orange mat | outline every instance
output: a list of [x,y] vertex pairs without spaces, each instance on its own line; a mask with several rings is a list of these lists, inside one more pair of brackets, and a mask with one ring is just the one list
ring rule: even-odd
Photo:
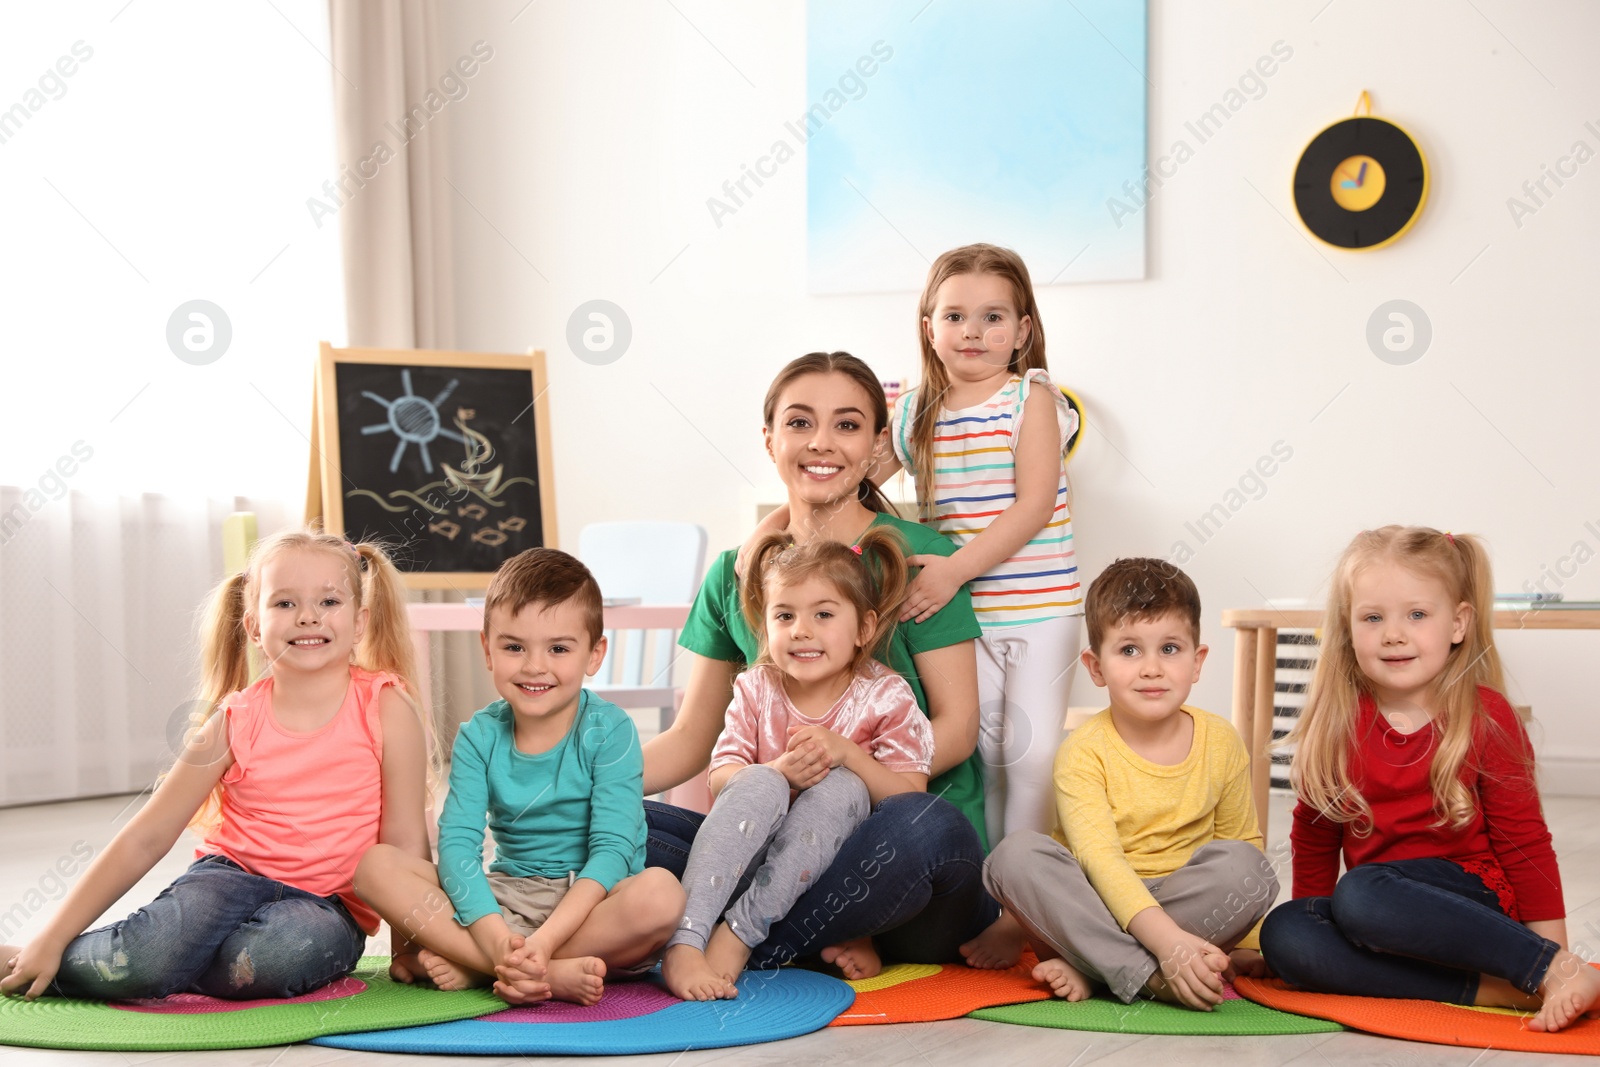
[[1527,1030],[1526,1021],[1532,1013],[1502,1009],[1468,1007],[1429,1001],[1312,993],[1293,990],[1280,981],[1238,978],[1234,987],[1247,999],[1281,1011],[1339,1022],[1349,1027],[1374,1034],[1423,1042],[1512,1051],[1600,1055],[1600,1020],[1582,1019],[1554,1035]]
[[829,1025],[840,1026],[941,1021],[958,1018],[980,1008],[1051,999],[1050,991],[1030,977],[1037,960],[1031,952],[1025,952],[1018,964],[1008,970],[980,970],[957,964],[933,965],[891,965],[875,978],[848,982],[856,991],[855,1003]]

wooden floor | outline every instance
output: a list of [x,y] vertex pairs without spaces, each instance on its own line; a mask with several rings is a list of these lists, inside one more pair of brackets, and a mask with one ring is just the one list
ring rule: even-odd
[[[942,1023],[829,1029],[788,1041],[703,1052],[611,1058],[606,1063],[684,1067],[706,1064],[790,1067],[843,1063],[853,1067],[888,1067],[899,1064],[939,1067],[1001,1062],[1056,1067],[1084,1067],[1088,1064],[1170,1064],[1246,1067],[1445,1064],[1473,1067],[1517,1063],[1574,1063],[1571,1058],[1400,1042],[1351,1032],[1281,1037],[1211,1038],[1106,1035],[1003,1025],[962,1019]],[[61,859],[71,865],[90,848],[99,853],[141,798],[120,797],[0,810],[0,921],[10,940],[25,939],[42,927],[52,903],[29,913],[26,902],[61,893],[52,873]],[[0,1067],[32,1065],[228,1064],[232,1067],[305,1067],[332,1063],[345,1067],[381,1063],[419,1067],[434,1063],[528,1064],[530,1057],[426,1057],[372,1054],[298,1045],[241,1051],[173,1053],[58,1052],[0,1046]],[[1600,954],[1600,821],[1594,799],[1549,798],[1546,808],[1561,861],[1573,947],[1590,959]],[[151,899],[186,866],[193,845],[183,843],[118,904],[118,916]],[[1281,847],[1289,823],[1287,798],[1275,794],[1271,822],[1274,855],[1288,855]],[[597,1066],[596,1059],[561,1057],[536,1062]],[[26,918],[12,910],[21,902]]]

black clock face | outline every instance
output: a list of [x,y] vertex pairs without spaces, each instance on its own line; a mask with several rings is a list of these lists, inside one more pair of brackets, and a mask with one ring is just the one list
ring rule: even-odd
[[1370,117],[1343,119],[1320,132],[1304,150],[1294,176],[1293,191],[1297,212],[1312,234],[1328,244],[1345,249],[1370,249],[1384,246],[1400,237],[1418,218],[1427,195],[1428,177],[1425,159],[1413,139],[1393,123]]

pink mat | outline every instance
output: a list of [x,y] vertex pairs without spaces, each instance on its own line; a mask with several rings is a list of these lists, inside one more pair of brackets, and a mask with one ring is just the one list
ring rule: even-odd
[[367,991],[367,983],[353,977],[346,976],[299,997],[246,1000],[228,1000],[200,994],[180,993],[161,998],[109,1002],[110,1007],[126,1011],[162,1014],[201,1014],[236,1011],[253,1008],[315,1002],[346,998]]
[[566,1023],[607,1022],[644,1016],[683,1002],[649,980],[608,984],[599,1002],[589,1007],[557,1001],[515,1007],[481,1017],[478,1021],[489,1023]]

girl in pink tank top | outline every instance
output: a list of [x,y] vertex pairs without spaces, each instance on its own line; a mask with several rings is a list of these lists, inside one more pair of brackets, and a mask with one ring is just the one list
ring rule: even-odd
[[[148,998],[190,992],[232,999],[300,996],[353,970],[379,919],[353,892],[352,877],[364,851],[381,840],[424,857],[430,856],[424,813],[427,746],[423,719],[409,696],[414,670],[399,574],[380,547],[312,532],[289,532],[258,544],[245,571],[224,580],[211,597],[202,631],[203,714],[197,715],[178,760],[151,797],[91,865],[38,937],[24,948],[0,947],[0,991],[34,997],[47,993],[108,999]],[[81,933],[170,850],[187,824],[204,838],[193,865],[155,901],[120,922]],[[258,651],[267,673],[250,685],[251,651]],[[396,956],[410,948],[397,934]]]

